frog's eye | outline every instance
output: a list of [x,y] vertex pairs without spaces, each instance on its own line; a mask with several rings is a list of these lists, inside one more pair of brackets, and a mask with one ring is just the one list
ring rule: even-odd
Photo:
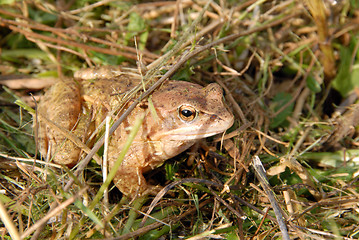
[[198,113],[197,112],[193,107],[185,105],[183,105],[178,108],[178,114],[181,120],[188,122],[192,121],[193,120],[197,117]]

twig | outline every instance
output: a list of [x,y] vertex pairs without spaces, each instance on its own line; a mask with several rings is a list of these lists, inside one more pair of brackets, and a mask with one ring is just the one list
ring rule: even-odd
[[254,167],[257,177],[266,193],[268,198],[270,201],[277,219],[279,227],[282,233],[282,236],[284,240],[290,240],[289,233],[280,208],[275,198],[275,194],[274,193],[271,189],[267,178],[265,172],[264,168],[258,156],[254,156],[252,160],[253,162],[252,166]]

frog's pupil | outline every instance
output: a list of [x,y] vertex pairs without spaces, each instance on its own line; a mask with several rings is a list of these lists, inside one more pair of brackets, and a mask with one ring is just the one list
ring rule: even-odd
[[193,112],[190,110],[185,109],[181,111],[182,115],[186,117],[189,117],[193,115]]

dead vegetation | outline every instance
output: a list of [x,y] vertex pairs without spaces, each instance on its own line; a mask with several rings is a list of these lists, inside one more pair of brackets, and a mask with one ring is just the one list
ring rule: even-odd
[[[358,48],[359,4],[355,1],[301,1],[297,0],[279,1],[170,1],[133,3],[120,1],[8,1],[0,1],[1,60],[0,65],[2,90],[0,94],[0,185],[0,231],[3,239],[78,239],[125,239],[138,237],[142,239],[203,239],[207,238],[246,239],[282,238],[287,239],[359,239],[358,130],[358,105],[359,65]],[[208,139],[189,152],[166,162],[162,167],[150,173],[148,177],[165,187],[156,198],[146,197],[129,202],[118,193],[110,194],[110,204],[103,203],[101,169],[90,159],[102,146],[101,140],[78,167],[70,170],[42,160],[36,151],[30,107],[35,108],[34,100],[42,94],[42,89],[63,76],[72,76],[77,69],[102,65],[118,65],[137,68],[144,73],[148,85],[141,98],[148,96],[152,90],[169,76],[173,79],[192,81],[204,85],[215,81],[224,88],[227,101],[236,117],[236,124],[223,136]],[[150,80],[157,74],[164,76],[156,83]],[[266,174],[260,171],[260,163],[265,167]]]

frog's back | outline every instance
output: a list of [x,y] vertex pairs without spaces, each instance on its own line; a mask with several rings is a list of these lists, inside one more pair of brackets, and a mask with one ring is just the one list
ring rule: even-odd
[[93,69],[84,69],[75,73],[74,78],[67,78],[61,79],[52,86],[44,95],[41,99],[38,105],[39,121],[38,128],[38,136],[39,148],[42,155],[53,159],[57,163],[71,166],[77,163],[81,150],[81,148],[68,138],[76,138],[85,143],[92,132],[104,119],[107,114],[118,106],[122,98],[140,82],[140,76],[132,72],[124,72],[121,68],[115,67],[102,67]]

